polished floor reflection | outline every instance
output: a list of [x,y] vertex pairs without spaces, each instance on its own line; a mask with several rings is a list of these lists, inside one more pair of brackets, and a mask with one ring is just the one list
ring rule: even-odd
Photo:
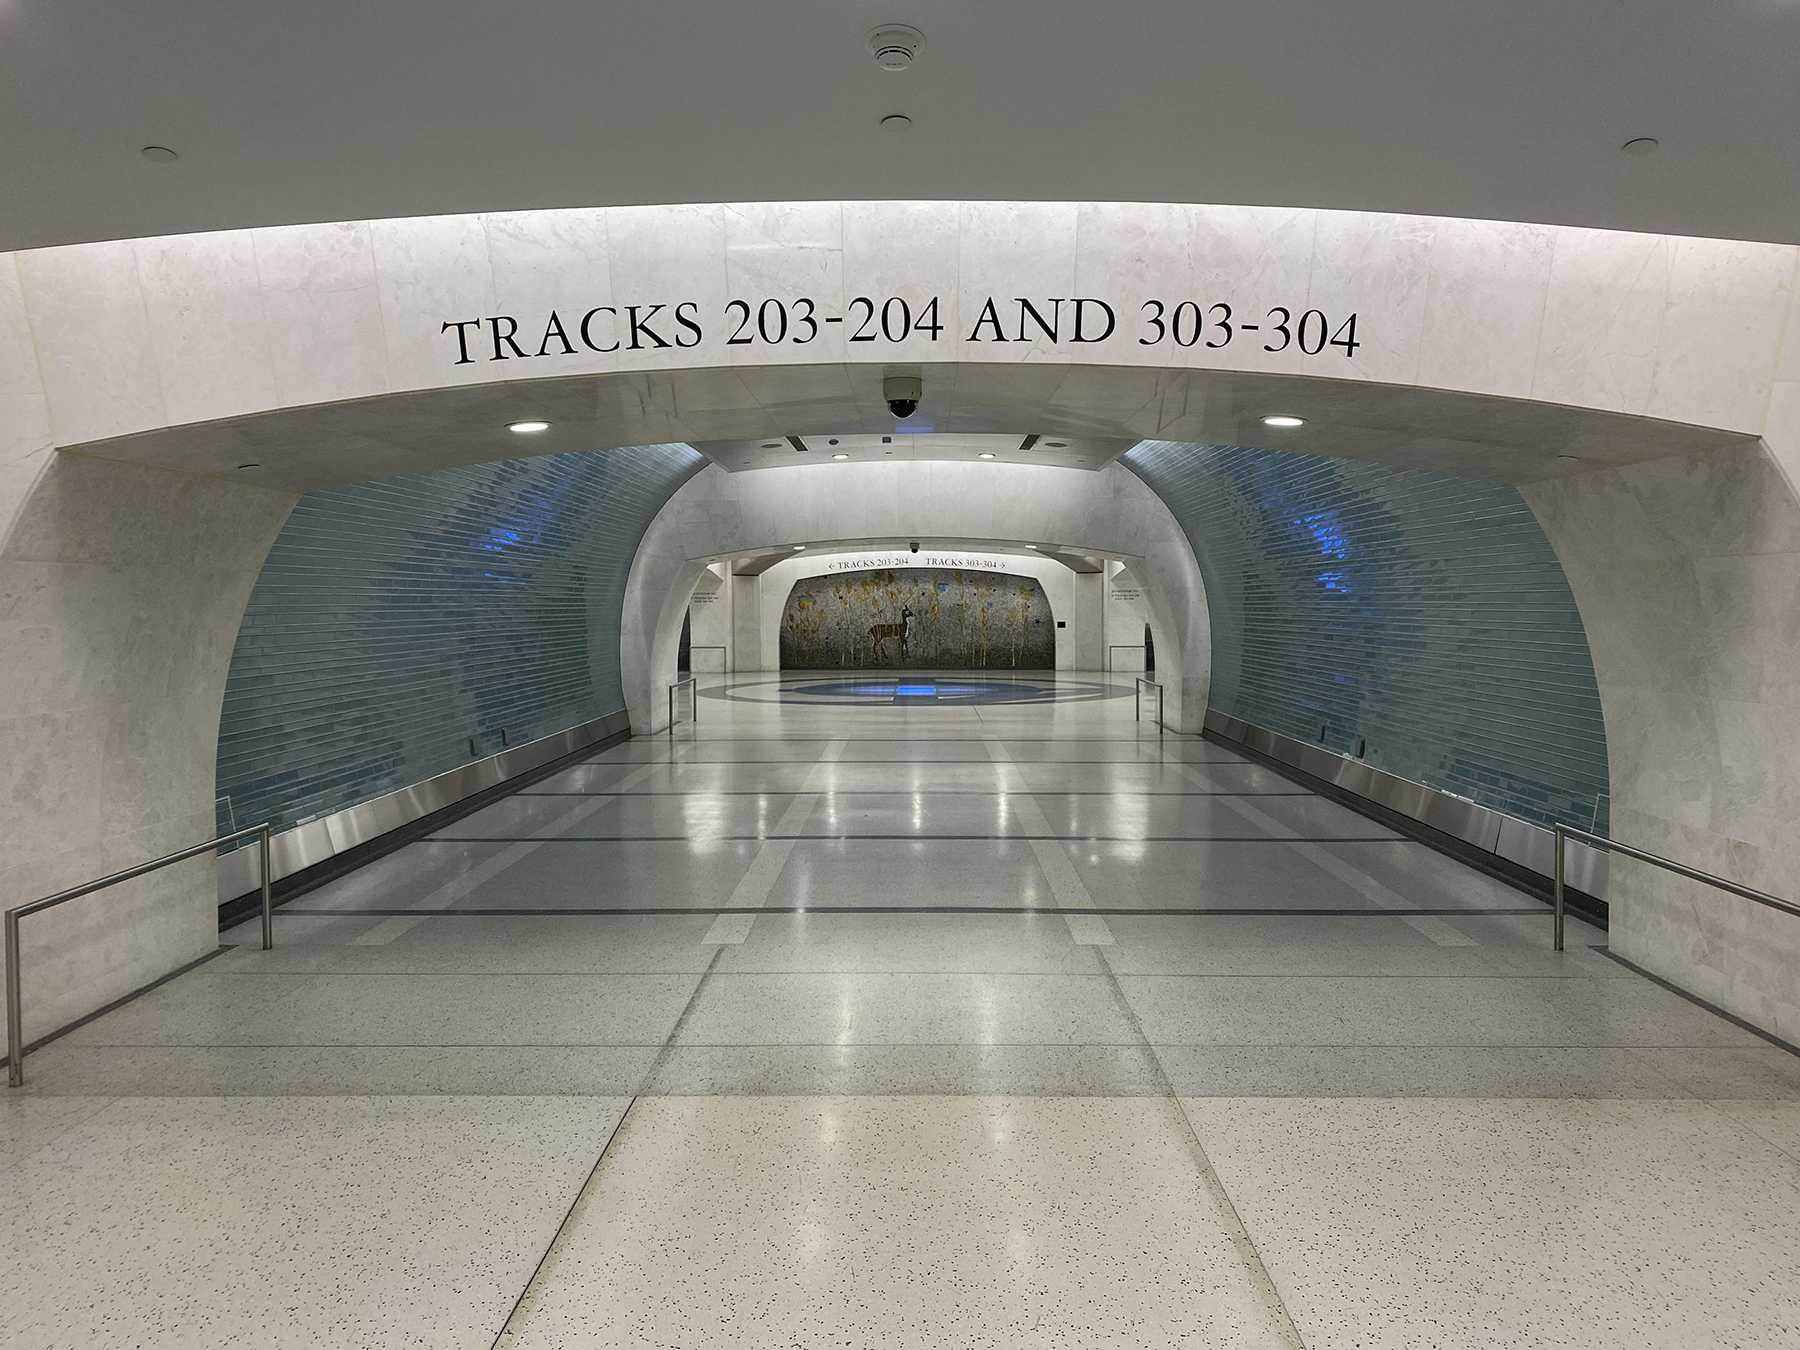
[[287,906],[268,954],[241,928],[218,958],[48,1046],[30,1060],[31,1086],[0,1101],[0,1260],[14,1275],[0,1318],[6,1346],[971,1346],[1776,1346],[1800,1342],[1800,1059],[1611,962],[1601,933],[1574,923],[1567,953],[1552,953],[1546,908],[1216,746],[1135,723],[1130,700],[786,703],[757,698],[702,698],[699,725],[615,746]]

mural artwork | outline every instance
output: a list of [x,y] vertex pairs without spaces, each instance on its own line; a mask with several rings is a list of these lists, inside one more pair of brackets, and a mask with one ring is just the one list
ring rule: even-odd
[[1033,577],[958,568],[876,568],[804,578],[795,583],[788,597],[780,626],[780,656],[783,669],[878,668],[962,669],[966,668],[1053,669],[1055,664],[1055,623],[1042,585]]

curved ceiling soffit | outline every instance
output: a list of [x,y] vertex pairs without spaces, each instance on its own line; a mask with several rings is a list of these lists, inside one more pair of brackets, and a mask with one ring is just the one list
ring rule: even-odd
[[[1800,249],[1789,246],[1384,214],[1156,204],[818,202],[588,209],[345,223],[80,245],[15,254],[0,272],[0,339],[36,356],[1,429],[13,440],[300,490],[519,455],[509,421],[549,420],[531,450],[894,428],[880,389],[887,373],[921,373],[925,393],[906,426],[939,431],[1049,432],[1265,445],[1392,460],[1514,482],[1557,473],[1559,452],[1603,465],[1736,443],[1762,434],[1777,400],[1777,350],[1791,314]],[[1300,434],[1274,438],[1260,418],[1283,411],[1308,417]]]
[[1204,716],[1210,679],[1210,622],[1205,589],[1191,545],[1167,506],[1141,479],[1119,464],[1095,472],[1030,465],[917,462],[897,464],[836,464],[730,474],[715,466],[702,470],[675,492],[647,529],[631,564],[621,622],[621,679],[632,728],[641,733],[666,725],[665,690],[674,677],[682,619],[697,581],[710,560],[808,545],[864,543],[901,545],[914,537],[943,544],[1039,541],[1126,560],[1142,585],[1163,660],[1167,721],[1177,729],[1197,731]]

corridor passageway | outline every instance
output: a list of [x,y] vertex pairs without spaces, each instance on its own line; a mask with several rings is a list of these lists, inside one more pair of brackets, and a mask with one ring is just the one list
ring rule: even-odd
[[1800,1248],[1800,1059],[1607,958],[1604,933],[1572,919],[1567,952],[1554,955],[1544,903],[1330,802],[1219,744],[1135,720],[1131,681],[1118,676],[906,672],[909,693],[839,674],[703,676],[697,721],[611,745],[283,907],[274,951],[259,951],[253,923],[225,933],[223,953],[35,1052],[28,1087],[0,1098],[9,1173],[0,1219],[12,1294],[0,1304],[0,1341],[106,1347],[177,1339],[203,1324],[209,1345],[574,1345],[1697,1346],[1727,1326],[1736,1345],[1791,1345],[1800,1317],[1793,1253]]

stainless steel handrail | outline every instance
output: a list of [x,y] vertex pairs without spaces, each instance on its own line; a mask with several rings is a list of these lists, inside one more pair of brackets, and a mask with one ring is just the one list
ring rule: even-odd
[[669,722],[668,731],[672,735],[676,725],[675,709],[676,705],[676,692],[684,685],[693,685],[694,689],[692,701],[693,713],[691,720],[697,724],[698,694],[696,677],[692,675],[671,684],[669,688]]
[[1639,861],[1654,865],[1794,916],[1800,917],[1800,905],[1639,849],[1569,826],[1558,824],[1554,827],[1555,851],[1554,884],[1554,951],[1564,951],[1565,871],[1566,840],[1574,839],[1604,851],[1619,853]]
[[1117,671],[1113,662],[1112,653],[1118,650],[1131,650],[1141,652],[1146,652],[1145,644],[1108,644],[1107,649],[1107,669],[1109,673],[1125,673]]
[[1141,701],[1144,687],[1148,686],[1156,690],[1157,703],[1156,718],[1160,737],[1164,729],[1163,706],[1163,686],[1158,682],[1140,676],[1135,679],[1134,694],[1134,721],[1141,721]]
[[228,844],[254,836],[258,837],[261,884],[262,950],[272,950],[272,904],[270,850],[270,825],[266,823],[207,841],[202,844],[5,911],[4,916],[4,947],[9,1087],[22,1087],[24,1048],[20,978],[19,919],[49,909]]
[[[727,663],[726,658],[729,653],[729,647],[722,644],[690,644],[690,671],[692,671],[692,652],[715,650],[722,653],[721,662],[721,671],[716,673],[728,673],[723,669]],[[715,672],[693,672],[694,674]]]

